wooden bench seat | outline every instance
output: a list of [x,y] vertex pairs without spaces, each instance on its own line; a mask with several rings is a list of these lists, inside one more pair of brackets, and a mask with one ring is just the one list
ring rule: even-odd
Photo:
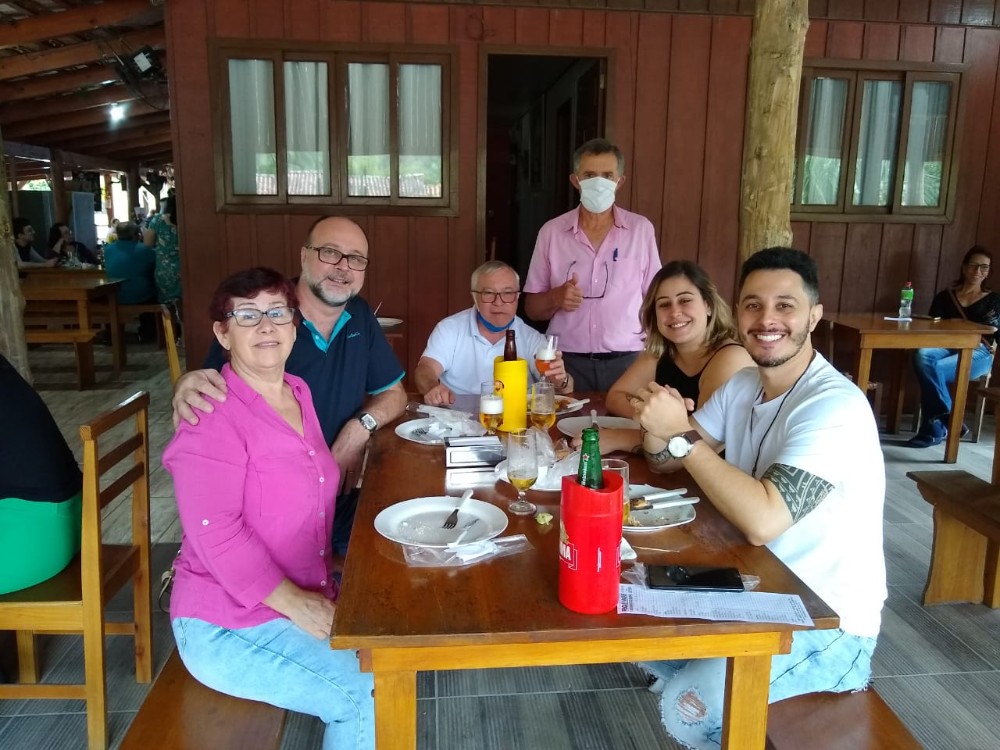
[[934,508],[934,535],[930,569],[923,597],[924,605],[954,602],[981,602],[992,608],[1000,608],[1000,578],[997,573],[1000,556],[1000,488],[964,471],[963,470],[908,472],[907,476],[915,481],[921,494]]
[[48,330],[34,329],[25,329],[26,344],[70,344],[74,345],[78,385],[81,390],[93,386],[95,381],[93,346],[94,340],[96,335],[94,331],[82,331],[78,329]]
[[873,689],[857,693],[817,693],[800,696],[769,705],[767,735],[769,748],[780,750],[917,750],[922,747],[891,709]]
[[122,743],[121,750],[225,750],[275,750],[280,747],[287,712],[271,705],[233,697],[212,690],[202,685],[189,674],[175,650],[169,658],[137,714]]

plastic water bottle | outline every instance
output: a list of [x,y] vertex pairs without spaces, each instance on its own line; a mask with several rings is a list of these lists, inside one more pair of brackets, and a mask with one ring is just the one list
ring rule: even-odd
[[911,319],[912,311],[912,304],[914,296],[914,291],[912,286],[912,282],[907,281],[904,285],[900,294],[900,302],[898,316],[901,319]]

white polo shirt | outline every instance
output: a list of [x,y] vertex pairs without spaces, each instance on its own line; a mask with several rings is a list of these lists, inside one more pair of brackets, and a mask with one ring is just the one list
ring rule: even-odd
[[[457,395],[466,394],[478,395],[481,383],[493,381],[493,368],[495,358],[504,354],[505,338],[501,337],[496,343],[490,343],[481,333],[478,326],[476,308],[472,307],[441,320],[434,328],[422,356],[435,360],[444,367],[440,381]],[[515,332],[519,358],[527,359],[531,381],[539,380],[540,376],[534,363],[534,352],[545,343],[545,336],[529,326],[516,315],[512,327]]]

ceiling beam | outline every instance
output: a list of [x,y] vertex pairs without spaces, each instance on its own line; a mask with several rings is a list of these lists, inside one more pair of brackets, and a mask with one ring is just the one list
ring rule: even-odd
[[[152,134],[114,140],[99,144],[91,143],[86,143],[83,149],[88,153],[101,154],[126,151],[146,146],[161,144],[172,144],[172,138],[169,128],[161,132],[156,132]],[[80,148],[83,146],[75,146]]]
[[120,36],[110,37],[103,40],[86,42],[0,58],[0,81],[41,73],[46,71],[86,64],[101,60],[110,55],[112,51],[119,52],[124,49],[134,49],[146,45],[156,48],[162,48],[166,42],[162,25]]
[[96,91],[74,93],[51,97],[26,104],[7,104],[0,107],[0,125],[6,125],[27,120],[56,117],[69,113],[131,101],[135,101],[139,98],[137,93],[123,84],[104,86]]
[[114,135],[119,132],[126,133],[134,128],[154,126],[160,124],[169,123],[170,119],[169,111],[158,111],[154,113],[135,117],[129,117],[116,123],[112,123],[107,119],[95,124],[63,130],[39,133],[33,137],[31,141],[46,145],[57,145],[63,142],[90,136]]
[[92,135],[78,137],[71,131],[64,137],[53,141],[63,148],[81,150],[91,152],[102,146],[121,144],[131,140],[138,140],[142,138],[171,138],[169,122],[159,124],[143,127],[119,128],[113,131],[106,130]]
[[102,27],[115,26],[148,13],[150,5],[148,0],[108,0],[98,5],[79,6],[60,12],[34,16],[9,23],[4,30],[2,48],[46,40],[90,31]]
[[[123,171],[127,169],[126,161],[120,161],[111,156],[104,155],[98,156],[61,151],[61,162],[65,169],[76,168],[92,170]],[[4,141],[4,150],[6,154],[20,158],[30,159],[37,162],[47,162],[51,160],[53,149],[8,141]]]
[[0,84],[0,101],[8,102],[50,96],[79,89],[85,87],[118,80],[118,74],[111,68],[103,66],[91,67],[65,72],[20,79],[16,81]]
[[[67,114],[57,118],[45,118],[19,122],[3,128],[3,133],[5,137],[22,139],[31,142],[42,140],[39,134],[63,130],[71,130],[77,127],[87,126],[110,121],[107,111],[102,108],[95,108]],[[155,108],[141,101],[135,101],[126,104],[126,117],[136,117],[142,115],[167,111]]]
[[122,148],[111,147],[99,151],[100,155],[122,160],[134,160],[148,153],[167,152],[172,151],[172,142],[168,140],[167,142],[153,143],[145,143]]

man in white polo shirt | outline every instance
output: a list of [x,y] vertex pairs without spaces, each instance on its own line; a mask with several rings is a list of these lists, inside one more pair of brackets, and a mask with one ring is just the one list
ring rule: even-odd
[[[508,264],[498,261],[488,261],[472,273],[471,289],[474,305],[439,322],[432,333],[414,372],[414,381],[425,402],[431,405],[445,405],[453,403],[456,394],[479,394],[481,383],[492,381],[494,360],[504,354],[505,336],[507,329],[514,329],[519,356],[528,361],[531,375],[534,380],[542,379],[534,363],[534,352],[545,344],[545,336],[527,325],[516,313],[520,282],[518,274]],[[556,386],[557,393],[567,393],[573,390],[573,380],[566,372],[560,351],[544,376]]]

